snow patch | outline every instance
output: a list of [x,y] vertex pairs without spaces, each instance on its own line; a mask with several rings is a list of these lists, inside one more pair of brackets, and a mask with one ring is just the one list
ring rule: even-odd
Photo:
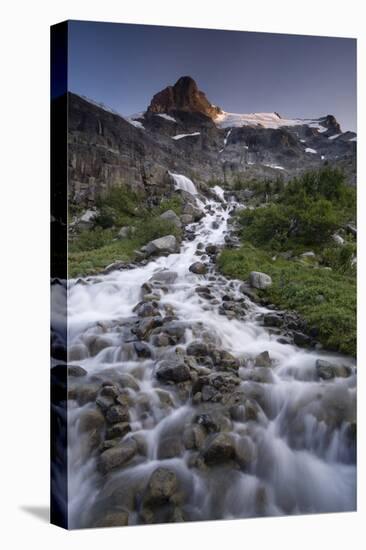
[[124,119],[129,123],[135,127],[139,129],[145,130],[145,128],[141,122],[136,120],[129,118]]
[[229,137],[232,131],[232,129],[229,129],[224,139],[224,147],[226,147]]
[[193,132],[195,133],[185,134],[180,134],[173,136],[172,137],[173,140],[179,140],[183,138],[189,137],[196,136],[200,135],[200,132]]
[[357,142],[357,137],[354,137],[349,140],[351,142]]
[[264,164],[264,166],[269,167],[273,169],[281,170],[285,170],[285,168],[279,165],[271,164]]
[[329,140],[333,140],[339,137],[340,135],[341,137],[341,134],[338,134],[328,137]]
[[312,128],[316,128],[321,132],[328,130],[320,124],[320,119],[294,119],[282,118],[276,112],[268,113],[255,113],[245,114],[222,112],[215,117],[215,124],[221,128],[240,127],[244,126],[261,127],[272,129],[277,129],[283,127],[306,125]]
[[305,149],[305,151],[306,153],[317,154],[317,151],[313,149],[308,147],[308,148]]
[[171,116],[167,114],[163,113],[156,114],[156,116],[158,116],[168,121],[176,123],[176,120]]

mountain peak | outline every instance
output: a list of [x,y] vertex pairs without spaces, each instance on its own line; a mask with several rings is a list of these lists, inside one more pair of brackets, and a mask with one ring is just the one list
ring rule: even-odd
[[209,117],[214,118],[222,112],[220,108],[210,103],[204,92],[200,91],[194,79],[189,76],[181,76],[173,86],[169,86],[154,95],[148,108],[148,112],[153,113],[168,113],[172,111],[176,111],[199,112]]

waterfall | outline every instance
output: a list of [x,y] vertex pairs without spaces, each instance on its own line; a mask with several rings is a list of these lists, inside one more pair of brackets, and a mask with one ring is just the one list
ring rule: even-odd
[[198,192],[194,183],[187,177],[183,175],[173,173],[169,172],[170,176],[172,176],[173,180],[174,180],[175,186],[176,189],[180,189],[194,195],[198,194]]

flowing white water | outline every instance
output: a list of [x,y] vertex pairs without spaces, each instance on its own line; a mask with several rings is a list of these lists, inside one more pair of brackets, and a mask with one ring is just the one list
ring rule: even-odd
[[175,184],[175,188],[178,189],[185,191],[193,195],[197,195],[199,193],[198,192],[194,183],[187,177],[183,175],[173,173],[169,172],[173,179]]
[[[230,319],[219,313],[222,295],[229,293],[237,300],[243,300],[239,281],[230,281],[217,274],[212,265],[205,276],[192,274],[188,269],[194,261],[206,261],[198,251],[210,244],[222,244],[227,233],[230,204],[223,204],[224,194],[220,188],[215,188],[220,201],[207,200],[204,218],[195,226],[195,240],[183,242],[180,253],[158,258],[145,266],[84,279],[83,283],[69,281],[68,326],[70,357],[79,349],[82,358],[68,363],[82,366],[89,374],[82,378],[82,384],[109,381],[114,375],[132,375],[136,386],[128,390],[132,403],[130,410],[132,431],[123,440],[134,437],[143,442],[144,452],[125,466],[104,477],[96,470],[97,452],[90,452],[84,436],[79,435],[79,419],[85,411],[95,409],[94,401],[81,406],[74,401],[69,401],[69,519],[71,528],[92,525],[90,517],[115,504],[117,490],[124,509],[129,510],[129,523],[139,523],[139,513],[127,496],[145,489],[152,471],[162,465],[176,472],[184,495],[182,506],[186,520],[196,520],[355,510],[356,474],[354,443],[351,435],[355,420],[356,375],[354,366],[351,377],[320,381],[316,377],[315,362],[319,357],[340,365],[352,364],[351,360],[336,354],[301,349],[278,341],[279,335],[271,332],[259,324],[256,317],[267,310],[244,298],[248,313],[245,319]],[[168,315],[172,310],[179,322],[185,323],[184,340],[178,344],[185,349],[191,340],[206,339],[239,358],[243,366],[239,369],[240,385],[237,389],[244,392],[249,399],[241,408],[245,411],[249,401],[257,407],[258,414],[252,419],[230,421],[226,429],[236,441],[245,440],[253,457],[244,468],[228,465],[211,468],[197,466],[188,450],[172,454],[171,458],[158,458],[162,443],[183,434],[198,410],[190,396],[182,396],[173,385],[162,385],[155,376],[156,360],[175,355],[175,345],[155,348],[149,340],[154,358],[140,359],[127,353],[133,339],[129,327],[135,316],[133,309],[141,299],[141,287],[157,272],[165,269],[176,272],[177,279],[160,292],[159,308]],[[262,370],[252,366],[251,359],[267,350],[274,362],[265,380],[257,379]],[[181,175],[172,174],[177,187],[191,193],[197,192],[193,182]],[[196,290],[198,285],[209,286],[214,300],[206,301]],[[164,407],[160,398],[162,389],[167,400]]]

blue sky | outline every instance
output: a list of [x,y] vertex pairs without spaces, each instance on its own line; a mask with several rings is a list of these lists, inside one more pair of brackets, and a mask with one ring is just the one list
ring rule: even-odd
[[184,75],[192,76],[211,102],[230,112],[277,112],[286,117],[317,117],[328,114],[334,114],[344,130],[356,130],[356,41],[352,39],[198,29],[123,24],[70,21],[69,26],[69,90],[101,102],[126,115],[145,110],[154,94]]

